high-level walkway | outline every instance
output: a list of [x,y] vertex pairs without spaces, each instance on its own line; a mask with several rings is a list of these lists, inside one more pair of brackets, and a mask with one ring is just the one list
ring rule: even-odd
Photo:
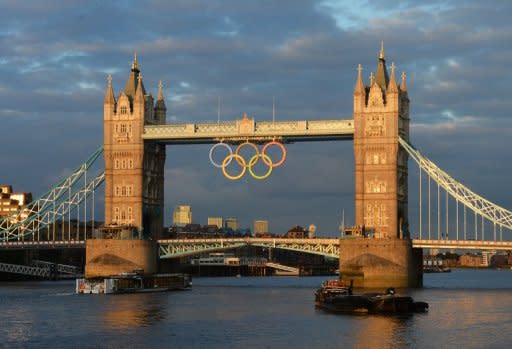
[[143,139],[171,144],[182,143],[214,143],[222,141],[240,142],[249,139],[263,140],[282,139],[286,142],[294,142],[303,141],[352,139],[354,134],[354,121],[350,119],[346,120],[339,119],[323,120],[270,121],[256,121],[252,119],[245,118],[240,120],[216,123],[201,123],[154,125],[144,127]]

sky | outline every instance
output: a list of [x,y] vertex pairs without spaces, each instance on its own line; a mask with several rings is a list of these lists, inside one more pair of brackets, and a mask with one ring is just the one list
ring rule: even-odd
[[[191,0],[83,1],[51,0],[36,2],[0,0],[0,183],[12,184],[16,191],[32,192],[35,198],[44,193],[83,161],[103,142],[103,100],[108,74],[112,74],[115,93],[119,94],[127,79],[133,57],[136,51],[146,90],[156,96],[159,79],[163,81],[167,108],[167,122],[185,123],[217,121],[217,98],[221,98],[221,120],[235,120],[246,112],[257,121],[272,120],[272,99],[276,101],[276,120],[352,119],[352,96],[358,64],[362,64],[366,83],[371,72],[376,70],[380,42],[384,41],[387,64],[395,63],[398,72],[407,72],[411,123],[411,143],[448,173],[482,196],[507,208],[512,208],[512,199],[510,187],[512,131],[510,90],[512,53],[512,3],[505,1],[429,1],[428,5],[413,1],[343,1],[327,0],[239,1]],[[353,224],[354,204],[354,162],[352,141],[290,144],[287,162],[264,181],[245,178],[236,182],[229,181],[208,162],[209,145],[167,146],[165,208],[166,223],[170,225],[173,208],[179,204],[191,204],[194,222],[205,224],[208,216],[238,217],[242,227],[251,227],[255,219],[268,219],[271,232],[281,233],[298,224],[306,227],[313,223],[322,234],[336,234],[344,210],[347,225]],[[412,231],[417,230],[417,168],[410,162],[410,218]],[[96,203],[102,211],[102,198]]]

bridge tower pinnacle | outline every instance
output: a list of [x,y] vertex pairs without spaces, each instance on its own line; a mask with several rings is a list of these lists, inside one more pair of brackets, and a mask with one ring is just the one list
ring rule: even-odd
[[365,86],[362,80],[361,67],[358,68],[358,75],[353,96],[354,113],[355,197],[356,224],[363,227],[369,232],[373,232],[376,238],[393,238],[408,237],[407,186],[407,153],[398,145],[398,136],[408,141],[409,135],[409,102],[407,91],[397,84],[395,76],[395,64],[391,64],[391,76],[389,77],[384,56],[384,48],[382,43],[375,76],[371,78],[370,86]]

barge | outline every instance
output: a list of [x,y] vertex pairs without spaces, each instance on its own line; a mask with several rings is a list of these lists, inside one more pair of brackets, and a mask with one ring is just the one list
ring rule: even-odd
[[315,293],[315,305],[319,308],[332,312],[355,314],[391,314],[404,313],[427,312],[429,307],[428,303],[424,302],[417,302],[408,296],[397,295],[394,289],[390,288],[384,293],[373,293],[353,294],[352,285],[348,286],[338,280],[327,280],[322,285]]
[[191,288],[191,277],[187,274],[156,274],[146,275],[138,273],[124,273],[102,279],[88,279],[82,278],[76,279],[76,294],[110,294],[133,293],[156,292],[161,292],[175,290],[183,290]]

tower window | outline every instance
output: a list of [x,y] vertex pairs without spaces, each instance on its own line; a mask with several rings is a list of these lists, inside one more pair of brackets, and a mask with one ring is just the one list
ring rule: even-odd
[[120,113],[123,115],[127,114],[127,106],[121,106],[120,109]]

